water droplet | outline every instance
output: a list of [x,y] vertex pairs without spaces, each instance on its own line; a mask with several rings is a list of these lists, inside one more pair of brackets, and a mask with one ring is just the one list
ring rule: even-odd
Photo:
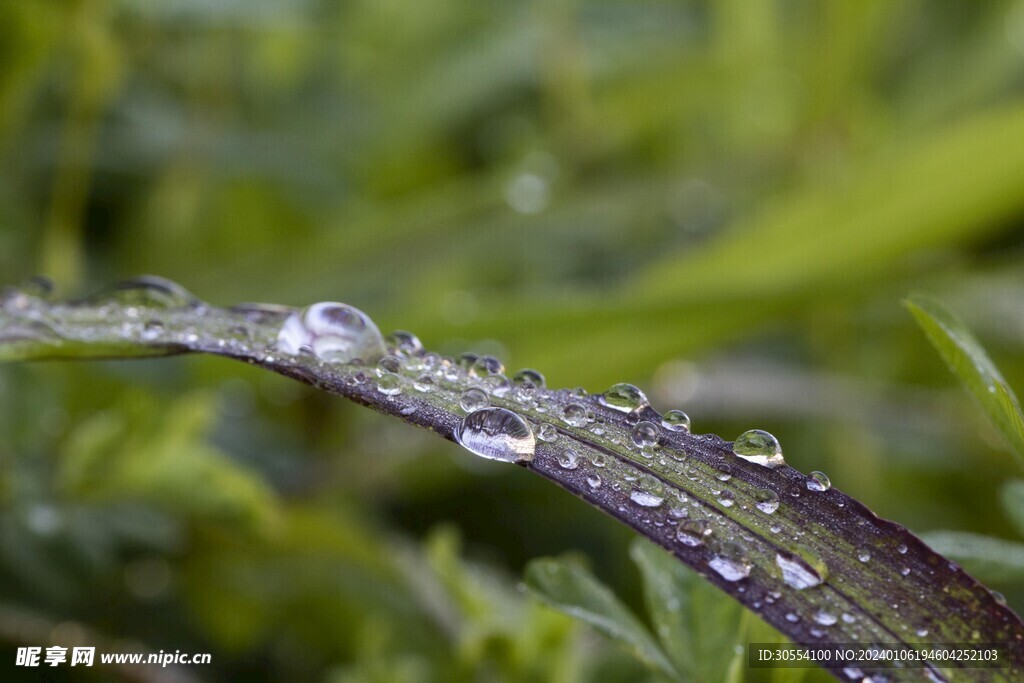
[[638,411],[649,405],[648,401],[644,393],[636,386],[626,383],[620,383],[614,385],[598,397],[601,404],[618,411],[627,413]]
[[484,458],[510,462],[533,461],[536,443],[534,435],[528,424],[517,414],[504,408],[484,407],[473,411],[463,419],[456,433],[456,437],[459,443],[468,450]]
[[869,551],[861,549],[858,554],[858,560],[863,563],[869,563],[871,556]]
[[680,410],[670,410],[663,415],[662,420],[662,424],[667,430],[674,431],[690,432],[691,426],[691,421],[687,414]]
[[799,621],[799,617],[795,614],[791,612],[785,614],[785,619],[791,623],[795,623]]
[[741,559],[734,559],[723,556],[717,555],[709,561],[709,566],[727,581],[732,582],[738,581],[748,577],[751,569],[751,565]]
[[841,618],[844,623],[851,624],[856,621],[856,617],[848,613],[844,612],[841,616]]
[[124,306],[133,306],[163,309],[197,307],[202,303],[197,297],[177,283],[158,276],[143,276],[118,283],[86,299],[91,303],[99,303],[114,301]]
[[463,392],[460,397],[460,404],[464,411],[471,413],[486,407],[490,404],[489,398],[485,392],[476,388],[472,388]]
[[579,463],[579,457],[576,451],[572,449],[564,449],[559,455],[557,460],[560,467],[567,470],[573,470],[577,468]]
[[424,348],[418,337],[412,333],[407,331],[397,330],[388,335],[387,341],[389,346],[399,353],[405,356],[417,356],[423,354]]
[[919,629],[915,632],[918,637],[922,637],[922,638],[927,636],[929,632],[928,629],[920,628],[922,629]]
[[814,619],[817,623],[826,626],[834,625],[838,621],[836,616],[823,610],[822,610],[815,613]]
[[1007,601],[1005,595],[998,591],[991,591],[991,593],[997,603],[1002,606],[1007,606]]
[[639,479],[635,488],[631,493],[631,500],[635,503],[644,507],[656,507],[661,505],[664,499],[664,486],[660,479],[650,474],[644,474]]
[[164,330],[164,325],[160,320],[152,319],[147,321],[144,325],[141,337],[145,340],[153,340],[159,337]]
[[787,585],[798,590],[802,590],[819,585],[823,582],[827,571],[822,563],[820,570],[813,567],[799,556],[781,553],[776,553],[776,564],[782,572],[782,578]]
[[524,368],[515,373],[512,379],[513,384],[519,385],[528,382],[539,388],[544,388],[546,385],[545,378],[540,372],[528,368]]
[[763,466],[773,468],[785,464],[780,444],[774,436],[763,430],[754,429],[745,432],[736,439],[733,445],[733,453],[750,462]]
[[386,355],[381,358],[378,364],[378,367],[387,372],[396,373],[401,371],[402,367],[402,363],[401,359],[393,355]]
[[473,367],[479,358],[477,354],[470,352],[465,352],[460,355],[456,361],[456,365],[468,373]]
[[436,383],[431,374],[426,372],[419,375],[414,382],[414,388],[418,391],[425,393],[433,391],[436,387]]
[[717,494],[717,500],[723,507],[727,508],[731,507],[736,503],[732,492],[726,489],[724,489]]
[[823,472],[817,471],[812,471],[806,483],[808,490],[819,492],[828,491],[831,487],[831,483],[828,477]]
[[704,544],[704,537],[711,533],[704,519],[684,519],[677,527],[676,533],[678,540],[687,546],[694,547]]
[[602,481],[599,475],[594,474],[587,477],[587,483],[592,489],[596,489],[601,487]]
[[531,404],[535,399],[538,389],[532,382],[527,381],[523,381],[513,386],[513,398],[518,402],[524,404]]
[[478,358],[473,364],[470,369],[471,374],[474,374],[479,377],[486,377],[492,375],[499,375],[504,373],[504,366],[496,357],[484,355]]
[[481,382],[481,388],[494,396],[501,397],[507,396],[512,387],[505,375],[498,374],[485,377]]
[[911,573],[911,569],[908,567],[902,567],[900,570],[900,574],[905,577],[909,575]]
[[298,355],[304,347],[310,348],[317,357],[325,361],[337,363],[349,363],[356,359],[372,363],[384,356],[386,351],[380,332],[370,318],[354,307],[334,302],[323,302],[312,305],[300,313],[294,313],[287,318],[278,334],[277,347],[282,352],[291,355]]
[[587,423],[587,412],[584,406],[577,404],[569,404],[563,408],[562,417],[566,423],[574,427],[584,427]]
[[402,389],[401,381],[398,376],[392,373],[384,372],[377,382],[377,387],[381,394],[392,396],[400,394]]
[[607,463],[607,456],[604,454],[599,452],[591,455],[591,462],[594,467],[600,468],[604,468]]
[[649,421],[640,421],[632,428],[631,435],[634,444],[642,448],[655,445],[658,441],[660,435],[658,427],[653,423]]
[[908,548],[906,544],[901,543],[897,548],[897,552],[900,554],[905,554],[908,552]]
[[537,437],[541,440],[547,442],[555,441],[558,435],[557,429],[552,425],[548,423],[541,423],[537,430]]
[[768,489],[759,489],[754,493],[755,501],[755,507],[766,514],[773,514],[779,508],[780,500],[777,493]]

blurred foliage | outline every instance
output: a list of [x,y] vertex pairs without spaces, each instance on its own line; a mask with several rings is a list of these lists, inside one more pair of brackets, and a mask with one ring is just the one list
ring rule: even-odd
[[[954,384],[898,302],[912,290],[929,291],[963,315],[1012,388],[1024,385],[1024,3],[1018,1],[868,0],[804,3],[781,0],[554,0],[511,4],[487,0],[290,0],[25,0],[0,3],[0,279],[10,283],[45,272],[69,295],[146,271],[173,278],[213,302],[345,300],[373,314],[382,329],[410,328],[437,351],[497,352],[510,367],[536,366],[555,387],[631,381],[645,387],[658,409],[683,407],[699,430],[730,437],[754,425],[775,433],[797,468],[827,470],[835,485],[916,531],[955,530],[964,537],[1017,548],[1021,500],[1016,468],[999,436]],[[0,600],[60,629],[72,624],[158,648],[214,652],[214,665],[197,676],[354,681],[493,680],[642,680],[638,663],[513,589],[529,557],[580,552],[638,615],[645,599],[626,550],[630,533],[527,473],[490,466],[424,435],[266,373],[212,359],[0,367]],[[969,567],[1022,609],[1024,582],[1004,562],[980,561]],[[18,633],[2,632],[6,658]]]

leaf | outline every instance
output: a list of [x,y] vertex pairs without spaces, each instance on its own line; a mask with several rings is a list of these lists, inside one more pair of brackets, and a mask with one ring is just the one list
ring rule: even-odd
[[1015,526],[1018,533],[1024,536],[1024,480],[1016,479],[1012,479],[1004,484],[1001,491],[1001,499],[1003,507],[1012,522]]
[[[663,417],[647,404],[638,390],[627,385],[609,398],[539,386],[527,402],[516,392],[495,391],[484,396],[492,408],[514,413],[501,423],[515,426],[515,463],[553,482],[661,546],[797,643],[899,642],[903,647],[922,648],[935,641],[966,642],[977,632],[982,642],[1002,642],[1024,636],[1024,623],[959,567],[943,559],[900,525],[882,519],[837,488],[809,492],[807,476],[783,464],[773,469],[741,458],[722,437],[657,428]],[[265,304],[222,309],[199,301],[173,283],[150,278],[114,288],[113,294],[76,303],[51,301],[15,290],[6,294],[0,307],[0,359],[206,353],[244,361],[336,394],[456,442],[467,425],[461,395],[483,381],[452,362],[424,351],[391,344],[388,375],[380,368],[276,348],[280,333],[295,309]],[[672,670],[671,662],[635,617],[609,607],[617,602],[606,594],[603,603],[615,616],[589,611],[615,632],[615,618],[623,616],[633,643],[662,670]],[[653,423],[663,457],[653,458],[633,443],[633,430],[639,420]],[[562,418],[570,404],[580,404],[595,422],[577,426]],[[696,541],[677,528],[683,516],[712,530]],[[814,618],[823,610],[852,617],[819,630]],[[1024,665],[1024,652],[1015,653],[1004,680]],[[775,495],[782,504],[766,513],[756,503]],[[903,673],[918,678],[925,670],[914,664]],[[430,375],[429,391],[419,381],[425,371]],[[567,581],[565,589],[580,592],[582,585]],[[501,440],[491,457],[512,445]],[[480,462],[481,467],[503,467],[509,463]],[[574,453],[573,466],[565,466],[568,451]],[[573,577],[575,569],[561,568],[561,573]],[[544,424],[545,438],[535,438]]]
[[679,676],[674,667],[647,628],[607,587],[576,562],[567,559],[541,558],[530,562],[525,571],[525,584],[532,594],[547,604],[588,624],[600,632],[623,645],[652,669],[671,679],[679,680]]
[[970,572],[992,583],[1006,583],[1024,580],[1024,544],[968,532],[954,531],[937,531],[925,534],[922,538],[938,552],[960,563]]
[[904,302],[924,332],[950,369],[1002,436],[1022,467],[1024,467],[1024,422],[1019,401],[981,345],[961,321],[937,301],[925,295],[914,294]]
[[719,591],[662,549],[639,537],[630,546],[631,556],[642,572],[645,602],[651,621],[665,651],[679,670],[692,680],[720,680],[724,678],[735,647],[739,642],[740,606],[727,598]]

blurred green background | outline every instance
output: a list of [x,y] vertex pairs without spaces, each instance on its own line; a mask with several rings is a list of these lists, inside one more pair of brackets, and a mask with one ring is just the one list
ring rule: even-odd
[[[165,275],[217,305],[259,300],[296,305],[339,299],[368,311],[383,330],[411,329],[434,351],[495,353],[511,368],[536,367],[557,387],[638,383],[658,409],[683,408],[699,431],[731,437],[753,426],[774,432],[797,469],[828,471],[834,485],[915,531],[956,529],[1020,539],[995,499],[1016,468],[1000,440],[948,374],[899,301],[913,290],[931,291],[966,319],[1019,392],[1024,380],[1024,1],[559,0],[515,3],[492,0],[67,0],[0,2],[0,280],[9,285],[43,272],[69,297],[142,272]],[[184,672],[200,679],[371,681],[640,680],[639,665],[559,615],[541,609],[515,588],[529,558],[577,550],[634,605],[640,594],[624,528],[523,470],[479,461],[451,444],[271,374],[213,358],[0,367],[0,652],[5,670],[25,633],[213,653],[213,665]],[[1019,611],[1024,605],[1024,571],[998,566],[988,578]]]

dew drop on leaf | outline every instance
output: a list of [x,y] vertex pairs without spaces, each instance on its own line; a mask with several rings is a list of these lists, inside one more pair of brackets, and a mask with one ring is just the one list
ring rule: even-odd
[[463,419],[456,432],[458,443],[475,454],[488,459],[510,462],[533,461],[536,444],[534,434],[528,423],[515,413],[504,408],[484,407],[473,411]]
[[653,423],[649,421],[640,421],[631,429],[631,437],[634,444],[640,447],[648,447],[656,444],[660,436],[658,427]]
[[744,432],[736,439],[733,445],[733,453],[739,457],[755,464],[771,468],[777,467],[785,464],[780,444],[774,436],[764,430],[755,429]]
[[755,507],[759,510],[767,514],[772,514],[778,509],[780,502],[778,494],[771,490],[767,489],[760,489],[754,492],[755,502]]
[[557,437],[558,433],[556,428],[552,425],[548,423],[543,423],[538,426],[537,433],[537,437],[541,440],[547,442],[553,442]]
[[467,412],[472,413],[488,406],[490,402],[486,393],[479,389],[475,388],[471,388],[463,392],[460,396],[460,406]]
[[684,519],[677,527],[676,533],[678,540],[687,546],[694,547],[703,545],[705,536],[709,534],[709,529],[705,521],[698,519]]
[[579,463],[579,457],[576,451],[572,449],[565,449],[558,456],[557,460],[560,467],[567,470],[572,470],[577,468]]
[[576,427],[584,427],[587,423],[587,413],[584,406],[577,404],[569,404],[562,409],[562,416],[565,422],[571,426]]
[[731,582],[735,582],[748,577],[752,566],[742,558],[734,558],[721,555],[715,555],[709,562],[710,567],[727,581]]
[[614,385],[598,397],[601,404],[618,411],[628,413],[638,411],[649,405],[648,401],[644,393],[636,386],[626,383],[620,383]]
[[387,341],[388,345],[394,352],[399,353],[405,356],[417,356],[423,354],[424,348],[418,337],[412,333],[407,331],[397,330],[388,335]]
[[311,306],[300,313],[294,313],[287,318],[278,334],[277,347],[281,352],[291,355],[298,355],[304,346],[310,348],[317,357],[325,361],[335,363],[348,363],[358,359],[372,364],[385,355],[386,350],[381,334],[371,319],[359,310],[345,304],[333,302],[321,302]]
[[819,471],[812,471],[806,483],[808,490],[818,492],[828,491],[831,487],[831,483],[827,475]]
[[599,489],[602,483],[601,477],[595,474],[587,476],[587,484],[593,489]]
[[780,552],[776,554],[776,565],[781,571],[784,582],[791,587],[800,590],[820,585],[826,579],[827,571],[823,563],[817,568],[813,567],[801,557]]
[[689,416],[681,410],[669,410],[662,417],[662,426],[671,431],[689,432],[691,428],[691,422]]
[[394,396],[400,394],[402,390],[401,381],[397,375],[389,372],[384,372],[377,382],[377,388],[379,392],[387,396]]
[[819,610],[814,616],[814,621],[819,624],[825,626],[829,626],[834,625],[838,621],[836,616],[823,610]]
[[528,382],[539,388],[546,387],[545,378],[540,372],[528,368],[524,368],[515,373],[512,378],[513,384],[518,385]]
[[124,306],[135,306],[159,309],[189,308],[199,306],[202,302],[194,295],[178,283],[156,276],[143,276],[115,284],[88,298],[88,302],[96,304],[107,302],[114,302]]

